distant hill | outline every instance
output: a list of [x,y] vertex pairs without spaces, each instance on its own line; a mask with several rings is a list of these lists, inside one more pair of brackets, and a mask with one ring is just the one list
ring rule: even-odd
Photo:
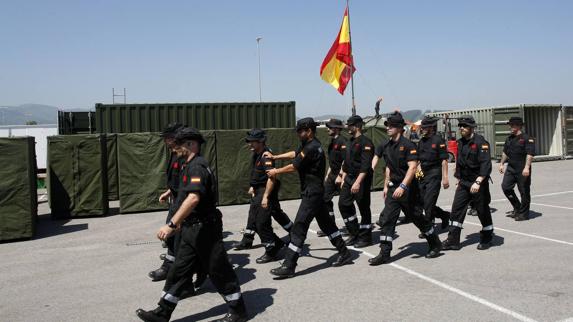
[[27,121],[34,121],[38,124],[57,124],[57,114],[58,108],[53,106],[37,104],[25,104],[18,106],[0,106],[0,125],[25,125]]

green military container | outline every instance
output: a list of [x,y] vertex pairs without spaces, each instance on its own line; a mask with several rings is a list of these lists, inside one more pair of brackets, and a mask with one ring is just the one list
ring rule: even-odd
[[90,134],[95,133],[95,112],[91,111],[58,111],[58,135],[83,134]]
[[36,229],[37,211],[36,157],[35,152],[35,144],[34,137],[19,137],[15,138],[0,138],[0,176],[3,180],[0,180],[0,241],[12,240],[33,237]]
[[48,137],[48,157],[47,174],[49,201],[53,218],[60,218],[94,216],[103,216],[108,214],[107,140],[105,135],[93,134],[91,135],[65,135]]
[[[167,205],[159,203],[159,197],[167,188],[166,174],[168,157],[168,152],[163,140],[158,133],[126,133],[117,135],[118,176],[120,209],[120,213],[132,213],[167,209]],[[215,131],[201,131],[206,141],[202,148],[202,155],[209,161],[213,171],[217,171],[217,163]]]
[[168,123],[177,122],[202,130],[222,130],[247,129],[255,127],[272,128],[291,128],[295,126],[296,120],[296,113],[295,102],[262,102],[230,103],[179,103],[125,104],[96,104],[96,126],[99,133],[123,133],[160,132]]

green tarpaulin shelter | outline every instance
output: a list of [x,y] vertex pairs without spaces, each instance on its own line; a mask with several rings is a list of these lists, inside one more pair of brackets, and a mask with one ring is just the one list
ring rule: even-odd
[[53,218],[60,218],[90,216],[102,216],[108,214],[107,169],[107,146],[106,135],[65,135],[48,137],[48,159],[47,174],[49,201]]
[[0,138],[0,182],[0,241],[11,240],[25,238],[32,238],[35,232],[37,216],[37,194],[35,144],[34,137],[19,137],[17,138]]

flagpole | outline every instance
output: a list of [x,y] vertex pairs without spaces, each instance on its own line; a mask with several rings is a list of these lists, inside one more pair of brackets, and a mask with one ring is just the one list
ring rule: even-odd
[[[352,103],[352,116],[356,115],[355,95],[354,90],[354,83],[353,72],[354,68],[353,61],[353,56],[351,56],[351,63],[350,70],[347,72],[350,72],[351,79],[351,83]],[[347,0],[348,19],[349,37],[349,42],[351,50],[351,54],[352,52],[352,45],[351,36],[350,19],[349,0]]]

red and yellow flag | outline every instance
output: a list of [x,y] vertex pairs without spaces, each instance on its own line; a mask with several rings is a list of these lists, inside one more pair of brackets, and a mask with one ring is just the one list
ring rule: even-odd
[[337,37],[325,58],[322,64],[320,72],[321,78],[326,82],[330,84],[337,89],[340,94],[344,94],[345,89],[351,78],[352,74],[355,70],[353,61],[350,38],[350,30],[348,12],[348,7],[346,7],[345,13],[341,27]]

